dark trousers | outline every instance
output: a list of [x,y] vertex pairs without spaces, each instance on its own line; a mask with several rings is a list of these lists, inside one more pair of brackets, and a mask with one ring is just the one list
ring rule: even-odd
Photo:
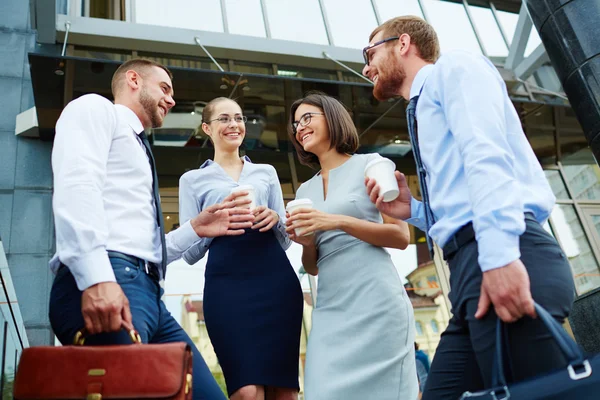
[[[155,343],[186,342],[191,346],[193,353],[193,400],[224,400],[225,396],[219,387],[195,345],[166,308],[161,298],[163,291],[156,279],[146,274],[143,266],[118,258],[109,258],[117,279],[129,301],[134,326],[141,336],[143,343]],[[76,332],[84,326],[84,322],[81,311],[81,299],[82,293],[78,289],[75,281],[68,268],[63,266],[57,273],[51,290],[49,315],[51,324],[55,334],[61,343],[66,345],[71,344]],[[131,344],[128,334],[122,331],[117,333],[100,334],[89,337],[85,345]]]
[[[482,274],[477,260],[478,256],[477,242],[473,239],[459,248],[448,260],[450,272],[450,299],[453,315],[446,330],[442,335],[432,363],[422,399],[427,400],[449,399],[456,400],[466,391],[475,391],[491,387],[493,364],[495,360],[495,337],[497,318],[492,306],[486,316],[480,320],[475,319],[482,279]],[[550,313],[559,323],[563,323],[570,311],[575,293],[573,280],[569,263],[556,241],[534,220],[526,218],[526,232],[520,238],[521,259],[529,275],[533,299]],[[507,380],[514,382],[566,365],[566,361],[541,320],[525,317],[508,326],[509,356],[507,370]]]

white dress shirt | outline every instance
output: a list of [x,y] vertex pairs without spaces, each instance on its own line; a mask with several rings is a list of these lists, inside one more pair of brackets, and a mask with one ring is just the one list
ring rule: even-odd
[[[487,58],[463,51],[454,51],[443,54],[434,65],[424,66],[417,74],[411,86],[410,97],[419,96],[416,111],[420,152],[425,169],[431,208],[436,221],[429,231],[430,236],[442,247],[459,228],[472,221],[478,245],[480,268],[484,271],[504,266],[520,258],[519,237],[525,231],[524,212],[531,212],[540,224],[547,220],[555,203],[555,198],[541,167],[523,131],[520,119],[508,94],[506,86],[496,68]],[[424,230],[426,228],[422,204],[413,198],[411,206],[412,218],[406,221]]]
[[[88,94],[70,102],[63,111],[57,123],[52,158],[54,181],[53,207],[56,233],[56,253],[50,262],[50,269],[55,273],[62,262],[73,273],[79,289],[83,290],[97,283],[115,281],[115,276],[107,254],[108,249],[131,255],[153,263],[160,263],[163,255],[153,196],[153,179],[148,156],[138,134],[144,130],[141,121],[131,109],[122,105],[115,105],[105,98],[95,94]],[[183,251],[200,239],[191,226],[190,221],[166,236],[168,263],[180,257]]]

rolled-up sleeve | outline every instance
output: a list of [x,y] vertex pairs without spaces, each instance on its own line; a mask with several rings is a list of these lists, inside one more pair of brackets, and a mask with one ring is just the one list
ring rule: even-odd
[[68,267],[73,275],[80,291],[98,283],[116,281],[107,253],[106,247],[109,231],[103,203],[102,192],[106,176],[106,166],[116,125],[115,109],[112,103],[99,95],[87,95],[73,101],[66,106],[57,123],[52,155],[52,163],[54,183],[53,208],[56,233],[57,253],[59,260]]
[[[192,183],[185,174],[180,178],[179,185],[179,219],[182,224],[180,229],[188,226],[195,236],[195,240],[191,245],[184,249],[181,256],[186,263],[193,265],[204,257],[208,249],[211,239],[198,237],[191,226],[190,220],[202,211],[193,189]],[[191,239],[191,232],[189,235]]]
[[271,167],[270,169],[271,175],[269,188],[268,205],[269,208],[277,213],[279,217],[277,224],[273,227],[273,231],[277,239],[284,250],[286,250],[290,247],[292,242],[287,233],[285,224],[286,220],[282,189],[275,168]]
[[514,167],[516,160],[508,142],[508,136],[504,116],[506,112],[504,99],[506,88],[495,67],[482,57],[472,55],[468,67],[464,60],[457,62],[453,58],[441,59],[443,73],[437,85],[440,89],[440,98],[445,111],[449,128],[457,143],[463,159],[463,164],[468,186],[468,193],[473,213],[473,225],[478,244],[480,268],[484,271],[504,266],[520,258],[519,237],[525,230],[523,214],[524,207],[520,198]]

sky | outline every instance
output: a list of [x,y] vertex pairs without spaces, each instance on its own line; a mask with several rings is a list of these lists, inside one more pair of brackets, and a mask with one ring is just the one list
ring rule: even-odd
[[[179,323],[181,320],[181,315],[182,309],[181,304],[183,295],[190,294],[193,300],[201,300],[204,284],[204,275],[205,267],[208,255],[193,266],[189,265],[184,260],[179,260],[169,264],[165,284],[165,296],[163,298],[167,308]],[[400,277],[406,282],[405,277],[416,268],[417,264],[416,251],[415,245],[410,245],[406,250],[386,249],[389,251]],[[297,273],[301,265],[301,259],[302,247],[294,242],[286,252],[292,266]],[[305,278],[301,280],[304,291],[309,291],[308,279]]]

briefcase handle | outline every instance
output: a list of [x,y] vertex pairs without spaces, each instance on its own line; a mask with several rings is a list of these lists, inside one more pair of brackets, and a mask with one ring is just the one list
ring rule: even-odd
[[[83,346],[87,337],[90,335],[84,327],[76,332],[75,336],[73,340],[73,345]],[[142,344],[141,336],[139,334],[135,329],[128,330],[124,326],[120,327],[124,330],[126,330],[130,338],[134,344]]]
[[[568,361],[568,369],[570,377],[574,380],[582,379],[591,375],[592,371],[591,366],[578,346],[565,331],[559,323],[542,307],[538,304],[534,303],[535,309],[537,314],[540,319],[548,329],[561,350],[563,354]],[[496,333],[496,362],[492,374],[492,387],[507,386],[505,377],[503,357],[506,343],[505,331],[506,325],[498,318]]]

